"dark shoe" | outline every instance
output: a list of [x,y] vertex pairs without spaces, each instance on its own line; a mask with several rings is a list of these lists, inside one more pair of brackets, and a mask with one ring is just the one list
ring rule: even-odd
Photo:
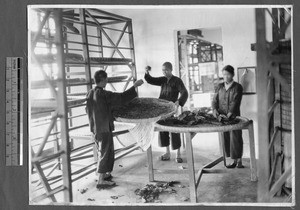
[[236,167],[239,168],[245,168],[242,164],[242,162],[238,162]]
[[116,183],[111,181],[104,181],[103,183],[95,185],[97,186],[95,187],[99,190],[104,189],[108,189],[116,186]]
[[182,163],[183,161],[184,160],[180,157],[177,157],[175,160],[176,163]]
[[162,161],[169,161],[170,159],[170,155],[169,154],[166,154],[159,156],[159,160]]
[[232,169],[236,167],[237,165],[237,163],[235,162],[232,163],[226,166],[226,168]]
[[107,174],[109,175],[105,176],[104,180],[107,181],[111,181],[113,177],[111,174]]

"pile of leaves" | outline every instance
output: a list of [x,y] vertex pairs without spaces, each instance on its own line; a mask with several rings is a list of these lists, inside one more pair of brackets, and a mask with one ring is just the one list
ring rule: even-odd
[[132,100],[127,104],[123,106],[119,107],[115,107],[113,111],[113,115],[116,117],[119,117],[127,119],[146,119],[153,118],[171,113],[171,112],[175,111],[175,105],[171,102],[165,100],[153,98],[135,98]]
[[197,109],[193,111],[184,111],[183,113],[176,117],[173,116],[160,121],[157,123],[164,125],[173,125],[188,126],[206,124],[214,125],[218,126],[235,124],[239,123],[239,120],[235,118],[228,118],[224,115],[220,115],[217,119],[213,116],[211,108],[204,107],[204,108]]
[[159,195],[162,193],[170,193],[168,194],[176,193],[176,190],[172,188],[176,182],[171,181],[171,182],[164,183],[148,184],[143,187],[140,189],[136,189],[135,192],[136,195],[140,196],[144,203],[148,203],[159,202]]

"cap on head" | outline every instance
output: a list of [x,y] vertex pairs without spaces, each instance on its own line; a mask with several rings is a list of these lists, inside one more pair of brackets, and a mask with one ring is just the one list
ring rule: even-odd
[[234,76],[235,75],[234,70],[234,69],[231,65],[227,65],[223,67],[222,71],[226,71]]
[[95,72],[94,77],[95,83],[97,84],[105,80],[106,78],[107,80],[107,74],[106,72],[102,70],[99,70]]

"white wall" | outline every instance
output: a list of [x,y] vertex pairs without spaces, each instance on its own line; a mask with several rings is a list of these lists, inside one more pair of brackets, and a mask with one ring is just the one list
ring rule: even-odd
[[[252,66],[256,66],[256,53],[250,50],[250,44],[255,42],[255,17],[254,9],[248,8],[244,8],[232,9],[228,8],[216,9],[211,8],[193,9],[175,9],[151,9],[141,10],[137,9],[109,10],[112,12],[132,18],[135,44],[138,75],[139,79],[143,77],[144,67],[148,65],[152,66],[152,75],[158,76],[161,75],[161,64],[167,60],[175,64],[175,31],[180,30],[200,28],[216,28],[220,27],[222,30],[222,36],[224,59],[224,65],[229,64],[235,67]],[[244,95],[241,108],[242,115],[254,120],[255,138],[257,142],[257,95]],[[147,96],[156,97],[159,93],[159,87],[155,87],[145,84],[140,90],[140,96]],[[245,151],[245,156],[249,156],[248,143],[248,135],[244,131]]]

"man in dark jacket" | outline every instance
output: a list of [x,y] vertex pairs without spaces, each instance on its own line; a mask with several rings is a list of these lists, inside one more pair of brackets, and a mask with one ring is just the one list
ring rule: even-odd
[[[243,87],[238,83],[233,80],[234,74],[234,69],[231,65],[227,65],[222,70],[224,81],[223,83],[219,84],[216,90],[212,103],[213,113],[216,118],[221,117],[226,117],[233,120],[236,116],[240,116],[240,108],[243,92]],[[224,144],[226,156],[228,157],[230,156],[234,161],[233,163],[227,166],[227,168],[243,168],[242,161],[243,147],[242,130],[236,130],[229,132],[224,132]]]
[[91,132],[94,134],[94,139],[98,146],[99,155],[98,159],[97,172],[99,173],[99,177],[98,181],[97,188],[104,188],[114,186],[115,184],[111,179],[111,173],[113,169],[114,163],[114,146],[112,133],[114,129],[114,119],[112,113],[112,109],[113,107],[122,105],[128,102],[137,96],[135,88],[143,84],[143,81],[141,80],[136,81],[133,87],[122,93],[115,93],[104,89],[107,83],[107,72],[100,70],[95,72],[94,79],[96,87],[88,92],[86,97],[87,99],[87,103],[86,110],[88,115]]
[[[183,106],[186,102],[188,97],[188,93],[181,79],[177,77],[172,74],[172,64],[169,62],[165,62],[162,66],[162,71],[164,75],[163,77],[152,77],[149,73],[152,67],[147,66],[146,68],[145,79],[149,84],[154,85],[162,87],[161,88],[159,99],[163,99],[174,102],[178,106]],[[177,150],[176,162],[181,163],[182,161],[180,151],[181,143],[180,134],[175,133],[163,132],[159,132],[159,145],[162,147],[166,147],[166,153],[160,156],[160,160],[165,161],[170,159],[170,137],[171,139],[171,145],[173,150]],[[180,97],[178,96],[180,92]]]

